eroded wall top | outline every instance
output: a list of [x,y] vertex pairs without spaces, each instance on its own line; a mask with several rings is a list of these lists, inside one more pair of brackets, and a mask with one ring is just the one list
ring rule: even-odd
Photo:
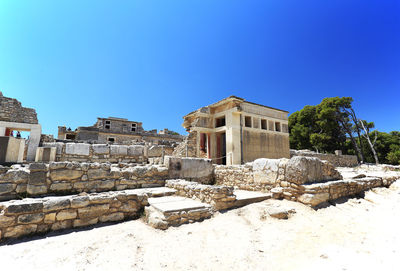
[[4,97],[0,91],[0,121],[13,122],[21,123],[38,124],[37,114],[34,109],[22,107],[21,103],[17,100],[12,98]]

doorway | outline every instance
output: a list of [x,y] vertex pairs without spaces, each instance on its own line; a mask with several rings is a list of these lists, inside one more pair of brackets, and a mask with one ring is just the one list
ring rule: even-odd
[[226,136],[225,132],[223,132],[217,134],[217,164],[227,165],[226,164]]

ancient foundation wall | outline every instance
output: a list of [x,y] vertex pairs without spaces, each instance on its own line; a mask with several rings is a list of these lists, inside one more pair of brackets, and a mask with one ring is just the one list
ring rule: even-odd
[[212,205],[215,210],[220,210],[227,209],[233,207],[236,199],[236,197],[233,193],[234,190],[233,187],[225,186],[208,185],[200,184],[196,182],[192,182],[184,180],[166,180],[166,187],[172,188],[176,190],[176,195],[185,197],[190,198],[195,198],[201,201]]
[[87,226],[101,222],[114,221],[118,221],[131,218],[138,217],[140,211],[147,202],[147,196],[133,190],[126,190],[115,192],[105,192],[96,194],[84,195],[79,195],[18,200],[0,203],[0,239],[15,238],[25,235],[69,228]]
[[92,163],[64,162],[53,162],[48,164],[40,163],[33,163],[25,167],[20,166],[12,168],[0,167],[0,200],[5,200],[28,196],[37,196],[51,194],[68,194],[84,192],[99,192],[111,190],[120,190],[147,187],[163,186],[168,177],[168,168],[157,165],[133,166],[126,164]]
[[291,157],[298,156],[315,157],[329,162],[336,167],[354,167],[358,165],[358,163],[357,156],[353,155],[345,155],[327,154],[323,154],[310,151],[298,150],[290,150],[290,155]]
[[56,147],[56,161],[67,161],[90,162],[105,162],[116,163],[120,162],[129,163],[147,163],[149,158],[158,158],[172,153],[173,147],[168,146],[156,145],[149,146],[145,145],[116,145],[100,144],[78,143],[70,143],[57,142],[53,143],[43,143],[43,147]]

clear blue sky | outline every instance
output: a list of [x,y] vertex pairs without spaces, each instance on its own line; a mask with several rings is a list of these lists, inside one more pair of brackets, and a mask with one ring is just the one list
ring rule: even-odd
[[34,1],[0,0],[0,89],[5,96],[17,98],[24,106],[36,108],[44,133],[56,134],[58,124],[72,127],[93,125],[97,117],[115,116],[143,122],[145,130],[168,128],[183,133],[182,116],[202,106],[210,104],[231,95],[240,96],[250,101],[294,112],[309,104],[318,104],[324,97],[349,96],[355,98],[354,106],[360,118],[375,122],[377,129],[384,131],[400,130],[400,0],[359,1],[345,0],[326,1],[270,0],[255,1],[249,0],[154,1],[148,0],[104,1],[98,0]]

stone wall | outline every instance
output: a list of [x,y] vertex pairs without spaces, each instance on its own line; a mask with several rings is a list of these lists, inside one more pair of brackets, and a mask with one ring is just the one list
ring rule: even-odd
[[290,150],[290,155],[291,157],[298,156],[315,157],[329,162],[336,167],[354,167],[358,165],[358,163],[357,156],[353,155],[346,155],[326,154],[318,153],[307,150]]
[[33,163],[26,167],[20,166],[15,166],[11,168],[0,167],[0,200],[14,199],[23,196],[37,196],[51,194],[68,194],[84,192],[99,192],[111,190],[120,190],[147,187],[163,186],[168,176],[168,170],[166,167],[157,165],[135,166],[127,164],[93,163],[63,162],[53,162],[48,164],[40,163]]
[[90,162],[105,162],[116,163],[120,162],[129,163],[147,163],[149,158],[160,157],[172,153],[173,148],[168,146],[152,145],[153,146],[141,145],[116,145],[100,144],[78,143],[71,143],[56,142],[52,143],[42,143],[43,147],[57,147],[56,156],[56,161],[67,161]]
[[188,157],[178,157],[166,156],[164,160],[164,165],[169,168],[169,174],[170,178],[185,179],[190,181],[194,181],[199,183],[210,184],[214,182],[214,167],[211,159],[196,158]]
[[0,203],[0,239],[14,238],[35,233],[43,233],[51,230],[55,230],[92,225],[100,222],[115,221],[138,217],[140,211],[147,202],[147,196],[137,191],[131,190],[126,191],[108,192],[86,195],[79,195],[56,197],[49,197],[34,199],[27,199],[11,201]]
[[17,100],[12,98],[4,97],[0,91],[0,121],[10,122],[25,123],[34,124],[38,124],[37,115],[34,109],[22,107],[21,103]]
[[176,190],[176,195],[199,200],[208,204],[212,205],[215,210],[222,210],[231,208],[235,205],[236,197],[233,193],[234,190],[233,187],[226,186],[208,185],[200,184],[196,182],[192,182],[184,180],[166,180],[166,187],[172,188]]

